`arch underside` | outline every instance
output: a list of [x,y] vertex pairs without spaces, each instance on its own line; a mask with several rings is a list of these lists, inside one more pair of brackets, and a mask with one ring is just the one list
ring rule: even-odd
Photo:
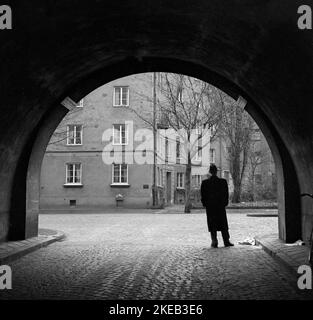
[[[120,77],[140,72],[161,71],[181,73],[196,77],[213,84],[236,99],[241,95],[248,101],[247,109],[265,134],[274,156],[279,175],[280,237],[288,242],[306,237],[308,222],[311,218],[311,204],[305,200],[300,204],[299,192],[312,192],[313,164],[312,126],[313,108],[309,107],[313,97],[312,53],[311,34],[296,29],[297,0],[287,4],[279,0],[263,1],[195,0],[192,6],[175,0],[167,4],[156,1],[139,1],[106,3],[95,1],[87,4],[70,1],[63,2],[37,1],[32,8],[26,2],[17,4],[12,8],[15,24],[11,35],[2,35],[5,46],[1,49],[0,56],[3,66],[0,83],[3,92],[0,119],[1,174],[0,191],[0,240],[26,238],[36,234],[38,213],[35,198],[26,196],[28,191],[37,192],[39,180],[38,172],[46,145],[53,131],[67,111],[59,103],[68,96],[77,101],[97,87]],[[26,188],[27,171],[32,184]]]

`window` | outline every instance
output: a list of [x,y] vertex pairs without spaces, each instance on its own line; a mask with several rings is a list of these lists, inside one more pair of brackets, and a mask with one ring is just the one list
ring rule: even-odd
[[158,138],[158,149],[157,151],[160,158],[163,159],[164,157],[164,145],[163,140],[164,142],[162,135],[159,135]]
[[158,172],[158,184],[159,186],[163,186],[163,169],[159,168],[157,169],[159,169]]
[[192,182],[193,186],[198,187],[200,187],[202,180],[201,175],[193,175],[192,178]]
[[126,164],[113,164],[113,168],[112,181],[113,184],[128,184],[128,165]]
[[71,184],[75,185],[76,184],[81,185],[82,183],[82,178],[81,180],[82,172],[82,168],[81,163],[67,163],[66,166],[66,184]]
[[78,104],[77,107],[81,107],[81,109],[84,105],[84,99],[81,99]]
[[159,111],[158,114],[157,119],[158,117],[157,123],[158,121],[157,126],[157,128],[162,129],[167,129],[169,128],[169,124],[168,115],[163,111]]
[[211,147],[210,152],[210,163],[215,163],[216,154],[215,149],[212,149]]
[[129,106],[129,87],[125,86],[121,86],[117,87],[114,87],[114,100],[113,105],[116,106]]
[[223,174],[223,178],[227,180],[227,183],[229,183],[229,176],[230,174],[228,170],[224,170]]
[[160,179],[159,181],[160,177],[160,169],[158,166],[157,169],[156,177],[157,183],[156,181],[157,185],[160,185]]
[[177,188],[184,188],[184,173],[180,172],[178,173],[177,174]]
[[82,125],[68,125],[67,128],[67,145],[82,145]]
[[113,145],[124,145],[128,144],[128,135],[127,126],[124,124],[114,124],[113,127]]
[[165,162],[168,162],[169,152],[169,142],[168,137],[165,137]]
[[181,147],[180,138],[178,137],[176,137],[176,159],[178,164],[180,162],[181,154]]
[[201,161],[202,157],[202,146],[199,146],[198,144],[197,149],[196,156],[195,160],[197,161]]

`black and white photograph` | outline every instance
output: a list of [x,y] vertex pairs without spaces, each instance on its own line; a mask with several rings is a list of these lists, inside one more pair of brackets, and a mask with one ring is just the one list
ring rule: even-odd
[[220,311],[228,305],[244,308],[251,303],[272,303],[284,302],[281,309],[293,300],[303,303],[312,301],[313,226],[313,0],[27,0],[0,2],[0,308],[6,306],[11,312],[42,307],[54,314],[59,306],[86,313],[90,319],[152,319],[162,316],[169,318],[208,319],[214,305]]

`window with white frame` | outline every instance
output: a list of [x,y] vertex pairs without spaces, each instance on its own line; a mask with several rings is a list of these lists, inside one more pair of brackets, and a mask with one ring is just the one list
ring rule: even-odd
[[178,172],[177,175],[177,188],[184,188],[184,173],[182,172]]
[[129,106],[129,87],[127,86],[118,86],[114,87],[114,92],[113,105],[116,106]]
[[124,145],[128,144],[128,134],[127,125],[125,124],[114,124],[113,127],[113,145]]
[[82,167],[81,163],[67,163],[66,166],[66,184],[74,185],[76,184],[81,185],[82,183]]
[[128,184],[128,165],[126,164],[113,164],[112,167],[112,183],[115,184]]
[[211,148],[210,151],[210,163],[215,163],[216,157],[216,153],[215,149]]
[[84,105],[84,99],[81,99],[78,104],[77,107],[78,107],[82,108]]
[[193,186],[198,187],[200,187],[202,181],[201,176],[202,175],[193,175],[192,178]]
[[68,125],[67,128],[67,145],[82,145],[82,125]]

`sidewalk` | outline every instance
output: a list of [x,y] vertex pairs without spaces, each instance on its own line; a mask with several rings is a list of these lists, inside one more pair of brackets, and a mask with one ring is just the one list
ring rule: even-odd
[[0,244],[0,265],[7,264],[25,255],[38,249],[46,246],[56,241],[59,241],[65,238],[65,234],[59,231],[52,230],[48,229],[39,229],[39,233],[37,237],[30,238],[26,240],[18,241],[11,241]]
[[303,246],[291,244],[287,244],[277,238],[277,235],[269,235],[265,236],[255,237],[256,244],[261,245],[263,249],[279,262],[284,265],[293,273],[297,275],[297,271],[299,266],[308,264],[309,246]]
[[[236,214],[240,213],[240,214],[244,213],[249,217],[278,217],[278,214],[277,209],[270,209],[266,208],[262,209],[254,208],[231,208],[227,207],[226,209],[228,214]],[[174,206],[169,206],[162,209],[156,209],[152,210],[150,209],[152,213],[173,214],[184,214],[184,205],[172,205]],[[205,208],[201,207],[203,208],[195,208],[191,209],[191,213],[205,213]]]

